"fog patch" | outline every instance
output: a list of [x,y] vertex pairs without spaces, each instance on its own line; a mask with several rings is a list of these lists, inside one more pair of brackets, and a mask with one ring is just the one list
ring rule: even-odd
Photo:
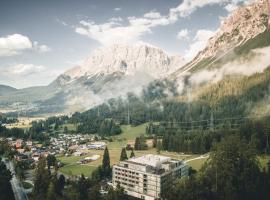
[[189,80],[192,85],[198,85],[206,83],[215,83],[222,80],[225,76],[232,75],[237,75],[250,76],[257,73],[261,73],[267,68],[270,66],[270,47],[266,47],[264,48],[252,50],[251,54],[252,54],[253,57],[249,59],[243,58],[236,60],[237,61],[230,62],[224,65],[220,68],[219,69],[207,70],[203,70],[192,75]]

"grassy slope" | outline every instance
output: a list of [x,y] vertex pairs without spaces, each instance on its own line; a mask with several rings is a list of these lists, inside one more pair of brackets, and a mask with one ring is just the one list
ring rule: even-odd
[[141,125],[134,127],[133,127],[129,125],[125,125],[121,126],[122,132],[120,135],[116,136],[113,137],[113,142],[110,142],[108,146],[110,150],[111,149],[120,149],[123,147],[125,147],[129,140],[135,140],[135,138],[141,135],[144,135],[146,130],[147,123]]
[[[89,176],[91,175],[92,171],[102,163],[103,150],[89,150],[87,155],[80,157],[73,156],[69,157],[59,157],[58,159],[66,165],[60,169],[61,172],[68,175],[79,175],[83,173],[84,175]],[[144,124],[135,127],[129,126],[122,126],[123,133],[119,135],[114,137],[114,141],[109,143],[108,145],[110,156],[111,164],[116,164],[119,162],[121,147],[126,146],[128,140],[134,140],[138,136],[145,134],[145,129],[148,124]],[[199,156],[197,155],[183,155],[178,153],[161,151],[160,155],[169,156],[176,159],[189,159]],[[83,158],[92,155],[100,155],[100,159],[96,161],[83,165],[77,164],[76,162]],[[135,156],[139,156],[147,154],[157,154],[156,149],[152,148],[144,151],[135,151]],[[189,164],[196,169],[199,169],[203,163],[204,159],[190,162]],[[127,151],[129,157],[130,155],[131,151]]]
[[[86,175],[86,176],[90,176],[92,172],[96,167],[100,165],[102,161],[103,151],[101,150],[89,150],[87,155],[86,156],[78,157],[74,156],[68,157],[59,157],[59,160],[65,164],[65,166],[60,169],[61,172],[68,175],[79,175],[82,173]],[[134,127],[127,125],[121,126],[122,131],[123,131],[120,135],[116,136],[113,137],[113,142],[109,142],[108,146],[110,153],[111,164],[115,164],[119,161],[121,149],[123,147],[127,144],[129,140],[133,140],[137,137],[141,135],[145,134],[145,132],[147,124],[144,124]],[[98,160],[84,165],[77,164],[76,162],[83,158],[92,155],[99,155],[102,157]],[[75,127],[70,126],[68,128],[72,129]],[[127,153],[130,154],[130,152]]]

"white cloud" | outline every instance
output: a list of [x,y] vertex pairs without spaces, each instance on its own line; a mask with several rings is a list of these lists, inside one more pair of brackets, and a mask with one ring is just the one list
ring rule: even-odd
[[135,17],[127,17],[127,25],[123,25],[123,18],[112,18],[108,20],[108,22],[101,24],[97,24],[92,21],[86,21],[82,20],[79,25],[75,28],[75,32],[76,32],[82,35],[85,35],[92,39],[96,40],[105,46],[116,43],[128,43],[135,42],[139,41],[142,35],[152,33],[152,28],[158,26],[165,26],[171,23],[173,23],[172,19],[168,18],[168,16],[162,16],[156,12],[152,11],[145,14],[144,17],[139,18]]
[[239,75],[250,76],[256,73],[262,73],[265,69],[269,67],[270,63],[270,47],[267,47],[259,49],[254,49],[253,52],[253,56],[248,59],[244,58],[233,61],[226,64],[221,67],[222,68],[210,70],[205,70],[198,72],[191,76],[190,80],[192,84],[198,85],[204,83],[210,82],[215,83],[223,79],[225,76],[230,75]]
[[186,29],[181,30],[177,35],[177,38],[181,40],[182,39],[189,39],[189,35],[188,37],[189,33],[190,32]]
[[9,75],[13,75],[26,76],[37,73],[39,73],[45,70],[45,67],[40,65],[26,64],[19,64],[9,67],[8,68],[6,71]]
[[[141,17],[127,17],[125,20],[117,18],[110,18],[107,22],[98,24],[93,21],[88,22],[84,21],[80,21],[79,25],[75,26],[75,31],[80,34],[84,35],[99,42],[104,45],[109,45],[115,43],[128,43],[140,40],[140,37],[146,34],[152,33],[152,28],[160,26],[166,26],[174,23],[181,17],[187,17],[198,9],[210,5],[214,5],[218,4],[228,9],[233,6],[237,6],[241,4],[246,4],[255,0],[183,0],[178,7],[171,8],[167,15],[162,15],[156,11],[151,11],[145,14]],[[204,43],[201,40],[199,44],[198,40],[197,43],[193,45],[192,50],[197,46],[203,46]],[[113,10],[117,11],[121,10],[120,8],[116,8]],[[180,38],[182,34],[187,34],[183,31],[179,36]]]
[[28,37],[20,34],[12,34],[14,35],[9,35],[5,37],[1,37],[0,40],[0,57],[18,55],[16,54],[20,54],[24,51],[31,50],[37,50],[41,52],[46,52],[50,50],[50,48],[45,45],[40,45],[36,42],[33,43]]
[[122,22],[124,20],[120,17],[113,17],[111,18],[107,21],[114,22]]
[[56,22],[59,23],[64,26],[65,26],[69,25],[64,21],[58,18],[57,17]]
[[224,7],[225,9],[226,10],[230,13],[237,9],[239,6],[243,4],[246,5],[250,4],[256,1],[257,0],[233,0],[229,1],[229,3]]
[[51,51],[51,47],[50,49],[48,46],[44,45],[39,45],[39,44],[36,40],[33,44],[34,51],[35,50],[39,52],[43,53]]
[[23,51],[26,50],[32,49],[33,46],[32,43],[28,37],[18,34],[12,34],[14,35],[9,35],[6,37],[1,37],[0,40],[0,56],[9,56],[18,54]]
[[115,10],[113,11],[121,11],[123,9],[119,7],[117,7],[113,9]]
[[231,3],[229,4],[228,4],[224,7],[228,12],[232,12],[239,7],[235,4]]
[[51,83],[54,79],[65,71],[65,69],[53,68],[53,69],[46,67],[42,65],[38,65],[27,63],[17,63],[6,66],[1,65],[0,68],[2,72],[1,74],[0,72],[0,83],[10,85],[17,88],[23,88],[33,86],[41,85],[45,85]]
[[214,35],[216,31],[209,30],[205,29],[201,29],[199,30],[198,30],[193,40],[193,43],[188,47],[190,48],[186,51],[185,58],[186,60],[190,60],[200,51],[205,47],[207,43],[209,38],[210,38]]
[[173,15],[177,15],[182,17],[186,17],[193,13],[195,11],[199,8],[201,8],[208,5],[221,4],[225,2],[228,2],[228,0],[183,0],[183,2],[177,7],[170,10],[170,14]]
[[144,14],[145,19],[146,18],[150,18],[154,19],[161,18],[161,14],[160,13],[155,11],[151,11],[151,12]]

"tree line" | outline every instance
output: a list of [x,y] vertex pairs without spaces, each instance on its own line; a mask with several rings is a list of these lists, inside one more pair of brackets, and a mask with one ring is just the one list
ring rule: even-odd
[[270,193],[269,187],[270,183],[270,160],[268,163],[267,168],[262,168],[260,165],[256,155],[256,151],[253,145],[248,143],[238,135],[229,135],[224,138],[214,146],[209,159],[203,167],[198,173],[193,174],[188,178],[180,180],[175,184],[173,184],[169,190],[161,195],[169,200],[247,200],[251,200],[258,199],[265,200],[269,199]]

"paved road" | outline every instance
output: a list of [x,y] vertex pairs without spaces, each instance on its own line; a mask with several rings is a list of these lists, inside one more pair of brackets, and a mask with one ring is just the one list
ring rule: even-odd
[[10,180],[12,188],[14,193],[15,199],[16,200],[28,200],[28,198],[23,187],[22,186],[21,182],[18,179],[15,174],[14,166],[12,162],[10,161],[4,160],[5,163],[7,168],[8,169],[10,170],[13,176],[12,177],[11,182]]

